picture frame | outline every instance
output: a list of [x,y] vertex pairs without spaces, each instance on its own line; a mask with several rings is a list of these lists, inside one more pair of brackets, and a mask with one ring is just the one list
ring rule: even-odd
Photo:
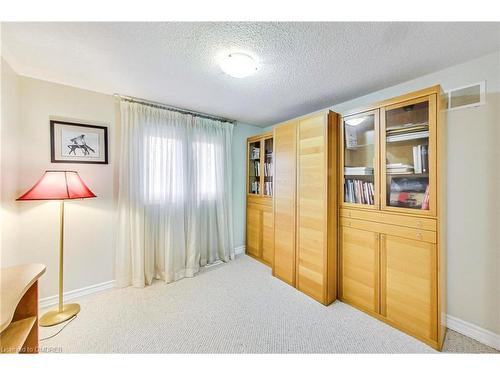
[[108,164],[108,136],[107,127],[73,122],[54,120],[50,120],[51,163],[72,163],[95,164]]

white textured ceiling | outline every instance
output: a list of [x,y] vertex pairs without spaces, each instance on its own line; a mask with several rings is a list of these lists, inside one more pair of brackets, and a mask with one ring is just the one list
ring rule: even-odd
[[[5,56],[19,74],[105,93],[121,93],[229,118],[255,125],[264,126],[316,110],[444,68],[500,49],[500,23],[2,23],[2,39]],[[234,51],[244,51],[255,57],[260,65],[257,74],[243,79],[232,78],[221,71],[217,63],[217,56]]]

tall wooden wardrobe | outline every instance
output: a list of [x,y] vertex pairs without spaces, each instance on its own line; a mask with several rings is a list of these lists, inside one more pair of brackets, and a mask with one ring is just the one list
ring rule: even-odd
[[337,153],[338,115],[330,111],[323,111],[295,119],[276,125],[273,132],[275,169],[274,176],[274,252],[273,275],[286,282],[325,305],[329,304],[336,299],[337,285],[337,190]]

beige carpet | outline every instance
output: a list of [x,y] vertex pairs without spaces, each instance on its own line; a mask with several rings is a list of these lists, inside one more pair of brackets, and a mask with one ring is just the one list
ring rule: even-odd
[[[86,353],[434,353],[433,349],[413,338],[341,302],[325,307],[272,276],[269,268],[247,256],[240,256],[235,261],[206,269],[195,277],[168,284],[157,282],[145,289],[129,288],[112,290],[80,299],[82,310],[76,319],[68,324],[57,336],[41,342],[41,352]],[[455,333],[447,338],[445,350],[486,352],[491,349],[469,339]],[[40,329],[40,338],[47,337],[59,331],[60,326]]]

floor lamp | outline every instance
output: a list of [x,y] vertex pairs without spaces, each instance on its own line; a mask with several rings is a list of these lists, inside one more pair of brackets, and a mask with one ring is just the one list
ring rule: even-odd
[[17,201],[42,200],[56,200],[60,201],[60,235],[59,246],[60,250],[59,267],[59,294],[58,307],[46,313],[40,318],[40,326],[53,326],[68,320],[79,313],[81,307],[77,304],[63,304],[63,272],[64,238],[64,204],[65,200],[75,199],[92,198],[97,196],[86,186],[76,171],[47,170],[38,182],[27,192],[17,199]]

